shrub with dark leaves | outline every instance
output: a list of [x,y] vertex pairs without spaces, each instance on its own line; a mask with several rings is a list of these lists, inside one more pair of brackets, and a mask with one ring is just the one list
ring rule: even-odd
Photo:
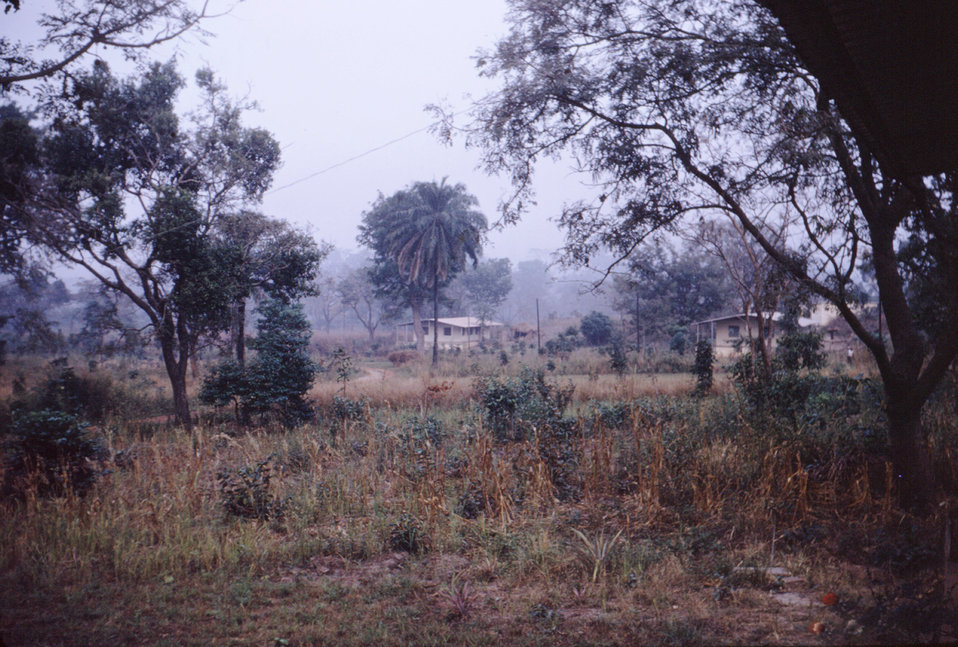
[[546,381],[542,371],[524,368],[518,377],[503,379],[492,377],[481,378],[475,385],[480,408],[490,429],[498,440],[521,440],[531,437],[533,428],[552,427],[564,427],[563,413],[571,401],[573,386],[562,387]]
[[33,486],[40,496],[59,496],[71,491],[82,496],[93,486],[101,472],[98,462],[104,458],[106,453],[100,441],[90,436],[87,424],[78,421],[76,416],[60,411],[43,410],[19,415],[14,419],[11,433],[5,444],[3,494],[23,494]]
[[263,520],[280,520],[284,516],[286,503],[270,492],[271,469],[269,465],[273,455],[253,466],[245,466],[236,470],[224,470],[217,474],[222,502],[228,515],[244,518]]
[[392,550],[413,553],[422,553],[428,549],[428,538],[424,533],[421,523],[416,517],[406,512],[402,512],[395,522],[389,525],[388,543]]

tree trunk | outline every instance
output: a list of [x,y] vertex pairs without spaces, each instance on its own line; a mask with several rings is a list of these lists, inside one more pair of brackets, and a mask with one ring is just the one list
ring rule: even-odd
[[172,321],[164,321],[157,331],[164,363],[172,389],[174,405],[174,414],[176,423],[183,426],[189,431],[192,426],[192,422],[186,384],[187,370],[188,348],[178,341]]
[[933,502],[935,493],[933,468],[930,455],[921,424],[921,413],[922,403],[904,402],[905,398],[886,393],[889,436],[889,446],[894,470],[895,482],[898,489],[901,504],[904,508],[917,511],[927,511]]
[[432,365],[436,366],[438,362],[438,275],[434,275],[433,296],[433,340],[432,361]]
[[236,361],[241,369],[245,369],[245,329],[246,307],[245,299],[241,299],[234,303],[232,317],[233,339]]
[[425,335],[422,329],[422,315],[421,313],[422,303],[420,299],[410,300],[410,307],[412,312],[414,335],[416,342],[417,351],[421,354],[425,352]]

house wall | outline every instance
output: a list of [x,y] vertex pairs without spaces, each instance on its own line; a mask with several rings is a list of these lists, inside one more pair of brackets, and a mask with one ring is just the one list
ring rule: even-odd
[[[438,344],[440,349],[459,348],[466,348],[478,345],[482,339],[489,341],[500,339],[502,327],[486,327],[484,331],[480,331],[480,326],[475,326],[468,328],[445,324],[439,321]],[[433,322],[423,322],[423,328],[426,334],[426,348],[432,348],[433,338]]]
[[[743,319],[731,319],[713,322],[710,326],[712,335],[713,352],[717,358],[724,359],[739,355],[748,348],[749,332],[748,323]],[[757,338],[758,333],[757,322],[753,320],[751,324],[753,338]],[[773,325],[771,333],[773,337],[772,342],[773,349],[777,342],[777,334]]]

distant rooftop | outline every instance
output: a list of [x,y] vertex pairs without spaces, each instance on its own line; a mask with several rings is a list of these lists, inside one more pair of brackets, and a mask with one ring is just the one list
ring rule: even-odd
[[[477,327],[482,326],[487,327],[500,327],[505,324],[493,321],[488,321],[482,322],[479,318],[469,316],[465,317],[441,317],[437,319],[438,323],[445,325],[450,325],[462,328]],[[420,321],[424,323],[432,322],[434,318],[424,318]],[[411,326],[414,322],[405,322],[399,325],[406,325]]]

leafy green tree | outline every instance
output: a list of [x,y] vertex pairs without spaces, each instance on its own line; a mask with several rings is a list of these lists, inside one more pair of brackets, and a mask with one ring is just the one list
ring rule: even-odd
[[494,314],[508,296],[512,288],[512,273],[511,262],[506,258],[487,260],[476,265],[472,270],[464,272],[458,277],[464,289],[464,296],[469,305],[471,310],[477,314],[482,327],[493,318]]
[[264,301],[258,308],[260,318],[257,324],[257,336],[248,343],[257,355],[246,370],[246,393],[241,406],[255,414],[276,413],[287,425],[308,420],[313,414],[306,397],[313,384],[318,367],[310,358],[308,351],[312,330],[300,304],[289,304],[277,299]]
[[606,315],[600,312],[593,311],[582,318],[579,328],[582,335],[586,343],[591,346],[601,346],[609,343],[612,338],[613,332],[613,325],[611,319]]
[[137,79],[116,79],[105,64],[97,63],[89,73],[77,74],[61,95],[53,98],[47,108],[53,119],[43,145],[43,185],[30,202],[30,239],[70,265],[83,268],[107,288],[128,298],[147,318],[158,344],[172,389],[177,423],[191,425],[186,383],[188,363],[201,336],[227,328],[234,295],[235,276],[226,251],[214,236],[218,222],[261,198],[279,162],[279,146],[266,130],[243,127],[241,117],[245,107],[228,101],[208,69],[197,74],[197,82],[206,100],[192,129],[183,128],[175,110],[176,95],[184,83],[172,64],[154,64]]
[[[434,320],[438,318],[440,289],[443,283],[464,268],[468,257],[475,265],[481,252],[481,238],[487,227],[486,218],[474,208],[479,203],[462,184],[450,185],[444,180],[439,183],[418,182],[388,198],[381,197],[363,217],[359,241],[374,251],[380,270],[373,275],[384,280],[383,271],[394,262],[396,274],[407,288],[417,336],[421,334],[421,316],[417,311],[422,304],[421,298],[426,291],[431,292]],[[434,325],[433,364],[438,362],[438,333]]]
[[707,340],[699,340],[695,346],[695,358],[693,370],[696,378],[696,382],[695,393],[701,395],[707,394],[711,390],[713,383],[713,374],[714,354],[711,342]]
[[318,245],[312,237],[291,227],[288,223],[253,211],[244,210],[234,214],[228,214],[219,219],[213,230],[213,248],[230,270],[231,284],[222,288],[229,292],[231,300],[230,327],[235,359],[241,368],[245,366],[246,337],[245,332],[247,300],[256,293],[263,294],[268,298],[277,298],[288,302],[316,294],[315,279],[321,261],[328,253],[329,245]]
[[257,352],[254,359],[244,368],[231,359],[216,366],[204,380],[200,393],[201,401],[219,407],[233,405],[240,421],[248,423],[252,414],[263,416],[275,415],[288,425],[308,420],[312,415],[312,409],[306,398],[319,367],[309,358],[308,349],[312,331],[300,303],[289,304],[279,299],[269,299],[258,306],[257,336],[249,341],[249,346]]
[[687,328],[691,323],[705,319],[729,307],[733,295],[727,272],[715,258],[689,246],[674,248],[666,246],[650,246],[630,254],[627,266],[629,273],[613,277],[613,308],[632,320],[630,328],[635,331],[637,349],[645,346],[642,337],[661,340],[674,337],[676,327]]
[[30,123],[31,116],[12,104],[0,105],[0,273],[24,273],[29,265],[23,250],[29,220],[24,205],[36,184],[40,155],[38,134]]
[[[925,177],[901,177],[894,159],[884,165],[850,126],[826,88],[803,63],[774,17],[760,3],[745,0],[717,3],[677,0],[667,3],[576,0],[513,0],[510,32],[496,49],[479,57],[483,74],[499,79],[501,89],[477,104],[472,140],[484,147],[487,167],[510,174],[517,186],[517,198],[504,207],[506,219],[518,217],[529,201],[535,162],[544,157],[571,154],[596,189],[595,198],[566,206],[560,220],[568,235],[567,260],[584,263],[605,247],[624,257],[656,231],[680,229],[690,219],[730,219],[788,275],[817,296],[832,303],[873,356],[882,378],[889,429],[889,451],[905,505],[927,507],[934,495],[933,472],[921,420],[922,408],[958,354],[958,290],[942,291],[938,324],[925,334],[916,323],[912,273],[897,252],[903,239],[918,247],[925,274],[946,286],[958,285],[958,169]],[[854,281],[866,255],[874,269],[890,347],[861,320]],[[783,235],[770,239],[769,226]],[[781,217],[782,231],[769,218]]]

